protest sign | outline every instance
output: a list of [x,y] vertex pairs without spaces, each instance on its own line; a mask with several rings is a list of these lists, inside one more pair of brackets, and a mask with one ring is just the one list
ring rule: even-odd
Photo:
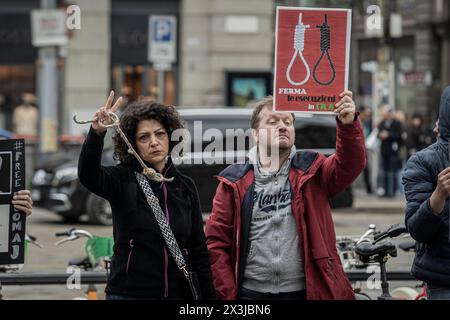
[[0,265],[24,264],[24,247],[26,214],[14,208],[11,204],[12,199],[16,192],[25,189],[25,147],[23,139],[13,139],[9,140],[0,140]]
[[274,88],[274,111],[280,111],[317,113],[332,114],[335,108],[335,104],[340,100],[339,94],[348,89],[348,84],[351,26],[351,10],[345,9],[334,9],[287,7],[277,7],[276,26]]

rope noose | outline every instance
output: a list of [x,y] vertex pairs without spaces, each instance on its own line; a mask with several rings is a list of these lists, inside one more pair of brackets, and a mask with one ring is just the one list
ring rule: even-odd
[[[336,72],[333,62],[329,54],[329,51],[331,47],[331,29],[328,23],[328,16],[329,15],[325,14],[325,20],[323,24],[316,27],[320,29],[321,36],[320,47],[322,52],[321,56],[314,67],[313,72],[313,76],[315,81],[322,86],[326,86],[331,84],[335,80]],[[327,82],[323,82],[318,79],[316,73],[318,67],[325,55],[326,55],[329,62],[330,62],[330,66],[332,71],[332,78]]]
[[[309,80],[310,76],[310,69],[308,64],[303,55],[303,53],[305,46],[305,37],[306,29],[311,27],[309,25],[305,25],[302,21],[302,12],[299,15],[299,21],[296,27],[294,37],[294,53],[291,60],[286,72],[286,75],[288,82],[294,86],[300,86],[304,84]],[[295,60],[298,54],[305,67],[307,73],[304,79],[300,82],[295,82],[291,77],[291,71]]]

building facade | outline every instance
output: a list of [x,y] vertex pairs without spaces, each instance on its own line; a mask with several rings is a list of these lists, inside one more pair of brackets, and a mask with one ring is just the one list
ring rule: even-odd
[[[88,116],[94,109],[102,104],[110,88],[132,100],[150,96],[166,103],[181,106],[219,106],[232,105],[230,76],[249,78],[253,76],[264,80],[264,90],[259,90],[259,96],[270,93],[273,52],[273,14],[274,6],[272,0],[225,1],[215,0],[172,0],[140,1],[102,0],[93,2],[88,0],[79,0],[74,2],[82,8],[82,26],[71,39],[67,52],[65,74],[65,98],[64,102],[65,126],[72,135],[78,133],[83,129],[72,123],[71,119],[73,114]],[[148,19],[149,15],[171,15],[177,17],[177,61],[171,65],[171,69],[160,72],[148,58]]]
[[[440,93],[450,82],[450,16],[449,1],[441,0],[426,1],[410,0],[230,0],[82,0],[59,1],[58,6],[64,8],[71,3],[81,7],[81,29],[70,31],[68,45],[58,49],[58,113],[60,134],[79,134],[87,128],[72,123],[74,113],[86,119],[103,104],[110,88],[132,100],[149,97],[179,106],[246,106],[252,101],[271,93],[274,50],[275,9],[277,5],[294,6],[338,7],[353,8],[352,44],[350,76],[350,87],[357,95],[359,104],[364,104],[375,109],[379,104],[390,103],[397,109],[410,113],[418,111],[432,121],[436,118]],[[40,8],[40,0],[4,0],[0,4],[0,125],[9,130],[11,109],[19,103],[20,94],[24,92],[38,92],[39,84],[36,80],[41,66],[38,57],[38,50],[31,45],[30,10]],[[176,59],[169,70],[161,71],[148,59],[150,15],[170,15],[177,19],[176,45]],[[389,29],[390,19],[384,19],[384,32],[377,34],[367,32],[367,21],[373,14],[368,8],[377,4],[384,17],[401,17],[400,33],[396,25]]]

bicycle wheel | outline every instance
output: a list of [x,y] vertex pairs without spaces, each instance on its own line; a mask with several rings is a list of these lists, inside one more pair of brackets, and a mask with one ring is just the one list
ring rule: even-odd
[[415,300],[419,293],[414,289],[413,288],[405,287],[401,287],[392,291],[391,294],[392,297],[398,300]]
[[356,300],[372,300],[370,296],[368,294],[361,292],[357,293],[355,293],[355,296]]

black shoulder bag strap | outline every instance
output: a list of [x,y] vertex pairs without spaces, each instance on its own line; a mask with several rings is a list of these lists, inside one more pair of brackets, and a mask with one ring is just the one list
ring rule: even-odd
[[194,300],[199,300],[200,298],[199,292],[194,283],[192,272],[189,270],[185,260],[178,245],[168,222],[161,208],[158,198],[154,194],[147,180],[143,174],[135,172],[136,178],[139,183],[141,188],[144,193],[157,221],[162,234],[168,248],[177,266],[183,273],[188,281],[192,294]]

